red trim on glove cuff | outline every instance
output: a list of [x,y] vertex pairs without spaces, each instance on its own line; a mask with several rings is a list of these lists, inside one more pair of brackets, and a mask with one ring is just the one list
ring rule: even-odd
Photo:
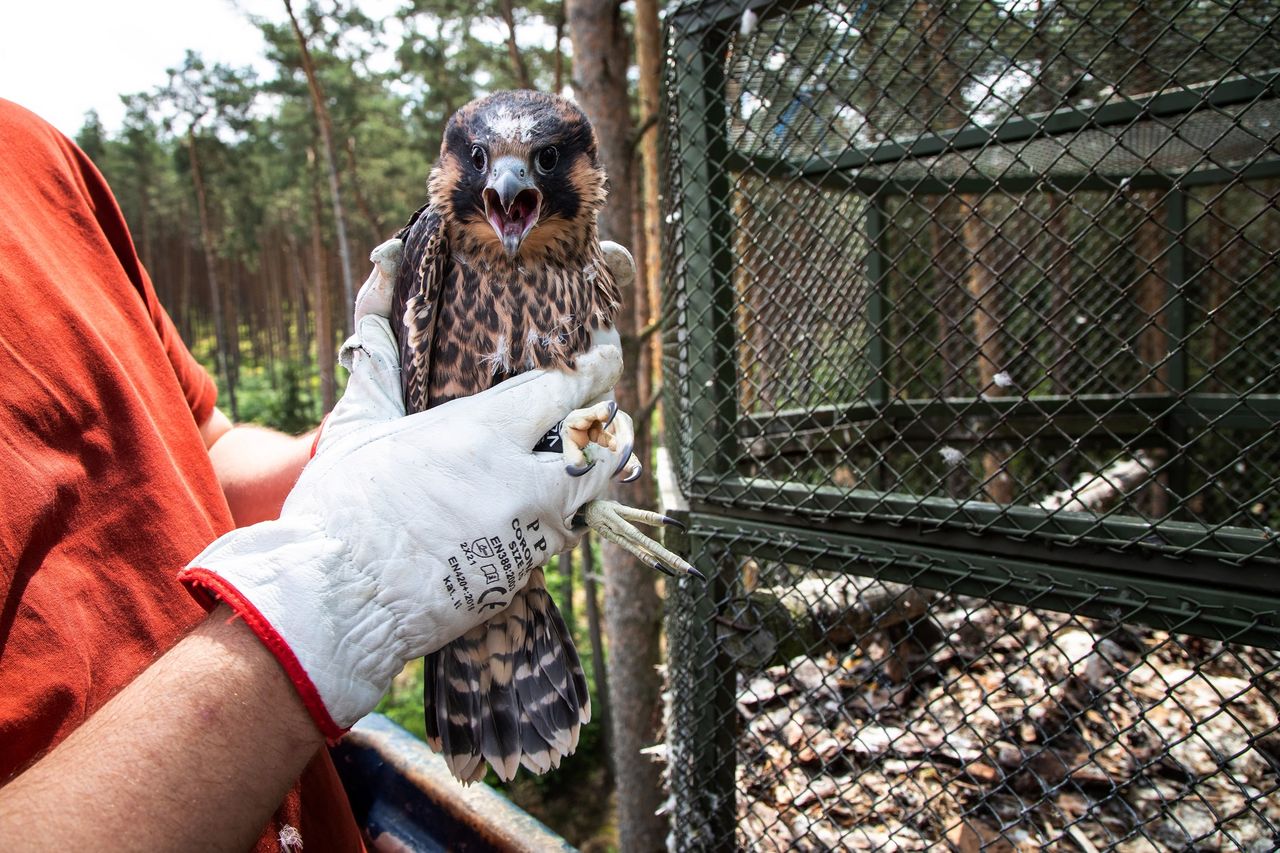
[[315,437],[311,446],[308,458],[310,459],[315,457],[324,426],[329,415],[326,412],[319,426],[317,427]]
[[219,599],[228,604],[278,660],[319,729],[330,743],[336,742],[348,730],[339,726],[332,718],[311,679],[287,643],[254,605],[222,577],[202,568],[192,567],[184,570],[178,578],[202,606],[210,611]]

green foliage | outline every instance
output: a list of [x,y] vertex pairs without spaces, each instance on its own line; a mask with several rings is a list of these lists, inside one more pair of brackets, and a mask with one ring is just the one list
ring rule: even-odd
[[422,659],[417,659],[410,662],[395,679],[390,690],[377,706],[377,712],[385,715],[421,739],[426,740],[423,697],[424,693],[424,668]]
[[106,151],[106,131],[96,110],[90,110],[85,116],[83,125],[76,136],[76,142],[89,157],[96,162],[100,161],[104,158]]
[[287,362],[279,367],[279,373],[273,382],[269,371],[258,365],[247,369],[242,367],[238,391],[240,420],[274,428],[290,434],[299,434],[315,427],[318,423],[319,395],[318,382],[308,381],[311,377],[304,378],[296,362]]
[[[264,362],[254,358],[247,344],[241,348],[238,386],[239,422],[256,424],[291,434],[301,434],[317,427],[322,418],[319,376],[295,359],[280,359]],[[215,369],[215,342],[211,333],[199,337],[191,348],[193,355],[215,379],[220,405],[226,398],[225,382]],[[339,397],[349,376],[340,368],[336,375]]]

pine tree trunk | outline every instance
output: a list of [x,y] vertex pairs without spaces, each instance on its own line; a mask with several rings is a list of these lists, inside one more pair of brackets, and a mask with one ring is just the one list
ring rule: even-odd
[[361,188],[357,162],[355,139],[349,136],[346,143],[348,173],[353,194],[357,207],[364,221],[367,231],[368,247],[370,251],[386,239],[386,230],[381,216],[374,212],[365,194]]
[[[582,570],[586,613],[597,700],[593,709],[593,717],[599,721],[603,732],[605,748],[611,756],[613,741],[611,715],[603,636],[591,536],[583,536],[580,547],[582,552]],[[612,760],[606,763],[607,779],[612,784]]]
[[306,77],[316,116],[329,187],[334,226],[338,244],[344,300],[343,327],[349,334],[348,320],[350,309],[354,304],[354,288],[351,257],[346,230],[345,217],[341,198],[336,159],[332,138],[332,125],[321,86],[312,61],[306,37],[300,27],[292,9],[291,0],[283,1],[299,46],[304,73]]
[[308,321],[307,290],[306,283],[309,277],[305,268],[302,248],[294,236],[288,236],[289,256],[293,266],[294,273],[291,277],[291,301],[294,309],[296,328],[296,347],[299,360],[300,375],[309,381],[312,374],[311,349],[311,336]]
[[500,0],[500,10],[507,29],[507,46],[512,67],[513,76],[518,86],[524,89],[532,89],[532,84],[528,69],[517,42],[517,37],[512,0]]
[[[143,264],[153,279],[153,285],[156,271],[154,264],[151,217],[150,192],[150,171],[144,167],[140,168],[137,192],[137,199],[139,214],[139,245]],[[167,281],[163,283],[167,299],[172,297],[172,282]],[[173,304],[167,301],[166,304]]]
[[331,302],[328,291],[326,261],[321,233],[321,224],[319,212],[320,195],[316,180],[312,180],[312,221],[311,226],[314,286],[315,290],[315,336],[317,344],[317,360],[320,373],[322,400],[322,414],[331,411],[336,402],[334,329],[331,314]]
[[222,374],[228,393],[227,403],[231,420],[238,420],[238,409],[235,392],[235,380],[228,355],[228,348],[221,290],[217,274],[205,187],[198,154],[193,122],[187,133],[187,142],[196,197],[201,241],[210,293],[210,299],[214,320],[218,369]]
[[574,637],[575,629],[574,586],[574,559],[572,550],[566,550],[558,556],[558,567],[561,579],[560,594],[560,610],[570,637]]
[[[1175,390],[1170,387],[1170,338],[1167,329],[1168,259],[1166,253],[1168,236],[1163,226],[1162,192],[1153,190],[1140,190],[1133,193],[1133,206],[1139,219],[1130,240],[1138,270],[1131,298],[1139,310],[1138,321],[1143,324],[1138,336],[1137,349],[1139,358],[1147,370],[1147,378],[1141,383],[1140,390],[1155,394],[1168,394]],[[1154,486],[1144,491],[1138,502],[1139,508],[1151,518],[1163,518],[1169,511],[1168,475],[1163,473],[1156,478]]]
[[[992,225],[981,215],[981,202],[976,202],[977,206],[970,208],[963,227],[963,238],[969,256],[967,282],[973,306],[973,334],[977,352],[978,394],[988,397],[1003,397],[1006,389],[996,381],[996,376],[1006,369],[1009,355],[1004,326],[1002,299],[1004,287],[1001,277],[1006,268],[998,250],[1000,239]],[[1006,505],[1013,500],[1014,482],[1005,469],[1005,453],[1008,449],[1003,442],[987,441],[982,457],[983,473],[983,490],[990,501]]]
[[[661,602],[657,593],[654,570],[607,542],[602,550],[605,567],[605,618],[610,647],[608,679],[612,705],[612,754],[617,793],[620,849],[631,851],[655,851],[665,847],[666,819],[655,814],[663,799],[659,768],[640,752],[658,741],[661,703],[661,684],[656,669],[660,654]],[[577,99],[594,124],[612,189],[608,205],[600,218],[602,237],[633,245],[633,217],[632,127],[626,77],[630,52],[618,4],[613,0],[573,0],[566,6],[572,46],[574,87]],[[636,371],[640,368],[635,293],[626,293],[617,324],[624,343],[625,373],[615,392],[620,408],[636,414],[641,408]],[[614,486],[612,498],[645,508],[653,503],[652,481],[647,477],[630,486]],[[637,423],[635,452],[651,471],[647,433],[644,423]]]
[[264,279],[266,302],[266,320],[264,328],[269,363],[274,383],[278,377],[283,363],[287,358],[287,337],[283,319],[283,293],[278,242],[269,231],[262,233],[261,272]]
[[553,93],[559,95],[562,91],[564,84],[564,73],[565,59],[563,49],[563,42],[566,23],[566,15],[565,0],[561,0],[555,20],[555,36],[553,64]]
[[[639,231],[643,236],[643,259],[636,285],[645,293],[645,309],[640,326],[647,329],[656,323],[660,300],[661,260],[660,233],[661,225],[658,120],[662,76],[661,61],[661,35],[657,0],[636,0],[636,47],[639,81],[640,114],[643,126],[640,148],[643,169],[639,195],[640,211]],[[640,342],[647,361],[643,366],[645,378],[655,376],[655,365],[660,364],[660,337],[654,333],[648,340]],[[654,391],[646,388],[645,401],[652,400]]]
[[170,240],[170,267],[176,271],[180,284],[178,299],[178,322],[181,335],[189,348],[195,345],[194,326],[191,317],[191,296],[193,288],[193,275],[189,248],[185,240],[179,235],[174,235]]
[[238,292],[238,285],[233,267],[230,261],[224,259],[221,263],[222,271],[219,276],[219,280],[222,285],[222,306],[227,345],[228,368],[238,384],[239,370],[241,364],[240,349],[240,322]]
[[1208,315],[1210,319],[1209,352],[1210,376],[1206,385],[1207,390],[1221,393],[1227,389],[1224,373],[1227,356],[1231,349],[1229,301],[1232,295],[1232,286],[1235,276],[1229,274],[1230,262],[1227,249],[1230,244],[1228,227],[1221,216],[1224,209],[1220,195],[1206,201],[1204,219],[1207,238],[1203,266],[1209,297]]

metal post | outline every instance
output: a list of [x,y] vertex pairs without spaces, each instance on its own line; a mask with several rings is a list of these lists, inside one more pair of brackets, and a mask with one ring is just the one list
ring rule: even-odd
[[680,33],[675,42],[676,61],[680,64],[678,133],[681,176],[679,213],[683,224],[684,266],[683,305],[687,326],[687,376],[683,385],[687,401],[693,498],[714,494],[737,460],[735,434],[737,378],[734,351],[731,222],[729,211],[730,186],[726,172],[727,124],[724,109],[724,73],[713,43],[714,35]]
[[[1166,282],[1167,288],[1165,316],[1166,320],[1166,384],[1174,401],[1171,411],[1183,410],[1188,387],[1186,299],[1187,241],[1187,218],[1188,194],[1182,187],[1175,185],[1165,196],[1166,228],[1171,238],[1166,258]],[[1178,452],[1168,474],[1168,487],[1175,502],[1168,512],[1173,515],[1180,509],[1188,494],[1189,474],[1186,453]],[[1178,446],[1185,447],[1188,437],[1187,428],[1179,425],[1182,419],[1172,419],[1167,428],[1169,435]]]
[[[734,427],[737,418],[733,273],[724,82],[719,33],[691,32],[676,15],[668,24],[675,62],[678,105],[673,152],[678,159],[680,178],[673,209],[681,217],[683,281],[676,287],[677,305],[688,338],[675,344],[683,351],[676,364],[686,375],[673,377],[684,410],[691,500],[714,498],[736,465],[738,450]],[[677,849],[732,850],[734,845],[736,760],[733,737],[735,671],[716,639],[714,616],[734,585],[734,559],[722,550],[713,554],[707,541],[694,536],[689,543],[693,560],[709,578],[706,587],[686,579],[668,586],[668,622],[670,702],[667,737],[674,845]]]
[[1185,293],[1186,273],[1187,209],[1188,196],[1184,189],[1176,185],[1167,194],[1165,200],[1166,228],[1170,236],[1170,244],[1167,254],[1166,336],[1168,341],[1167,386],[1180,398],[1187,391],[1186,322],[1186,304]]
[[874,405],[881,406],[888,401],[888,384],[885,372],[886,364],[885,336],[888,319],[885,293],[887,264],[884,251],[885,218],[881,199],[877,194],[866,199],[865,228],[869,246],[866,262],[869,296],[867,307],[867,322],[870,336],[868,342],[866,357],[871,375],[867,396]]
[[673,850],[733,850],[736,824],[735,669],[719,638],[716,619],[720,603],[729,599],[735,559],[721,543],[696,534],[688,543],[696,565],[709,577],[706,585],[687,578],[668,584],[667,609],[669,714],[667,719],[668,779],[671,797]]

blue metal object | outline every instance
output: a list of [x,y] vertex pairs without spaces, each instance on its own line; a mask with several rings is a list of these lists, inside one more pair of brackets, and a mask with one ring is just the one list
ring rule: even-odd
[[534,818],[485,784],[462,785],[450,774],[443,759],[413,735],[381,714],[371,714],[360,721],[331,752],[354,812],[374,850],[455,851],[571,851],[575,848]]

